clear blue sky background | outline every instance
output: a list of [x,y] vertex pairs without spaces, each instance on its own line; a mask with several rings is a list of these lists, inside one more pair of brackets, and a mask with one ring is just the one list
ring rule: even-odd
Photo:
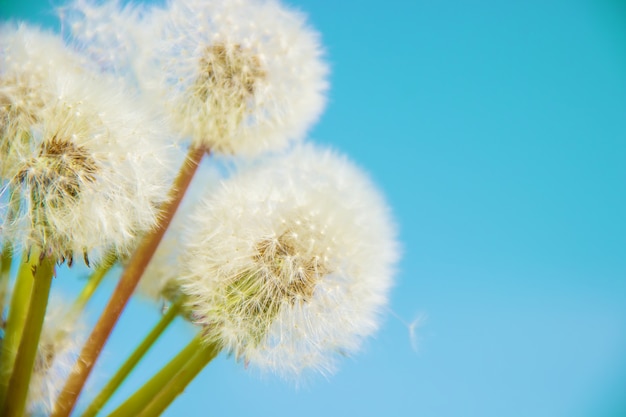
[[[329,379],[315,378],[299,389],[272,376],[259,377],[223,355],[210,365],[165,415],[172,416],[346,416],[616,417],[626,415],[626,8],[621,2],[582,0],[477,1],[343,1],[292,0],[288,3],[308,13],[312,23],[322,34],[332,68],[330,102],[325,114],[311,135],[312,139],[335,146],[368,170],[387,195],[400,228],[404,254],[391,299],[391,310],[381,332],[368,342],[362,354],[344,361],[338,373]],[[100,383],[156,321],[158,310],[147,302],[133,302],[112,338],[92,386]],[[192,336],[194,329],[179,322],[169,332],[114,399],[119,402]],[[49,1],[22,0],[19,5],[2,0],[2,16],[55,26]],[[92,306],[93,320],[114,283],[103,286]],[[57,279],[55,289],[76,293],[79,287],[74,279]],[[423,317],[416,329],[417,349],[412,348],[409,326],[417,316]]]

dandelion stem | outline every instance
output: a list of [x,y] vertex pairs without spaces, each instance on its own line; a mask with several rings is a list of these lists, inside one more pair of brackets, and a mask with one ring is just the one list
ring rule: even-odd
[[182,302],[178,301],[170,306],[167,312],[164,314],[156,325],[120,368],[98,395],[82,415],[82,417],[92,417],[97,415],[97,414],[111,397],[149,349],[178,314],[181,308]]
[[194,356],[199,351],[203,349],[203,343],[199,334],[167,364],[137,391],[113,412],[108,417],[117,417],[136,416],[161,390],[168,382],[174,378],[177,374]]
[[139,415],[139,417],[153,417],[160,416],[163,411],[182,393],[187,386],[201,371],[210,361],[216,357],[220,350],[216,344],[206,346],[204,344],[176,375],[162,389],[158,394]]
[[88,377],[102,349],[122,312],[138,283],[148,263],[152,257],[188,187],[206,150],[202,147],[192,147],[187,154],[187,158],[176,179],[170,194],[170,200],[165,204],[156,227],[145,236],[130,260],[108,303],[85,344],[71,374],[57,400],[52,417],[68,417],[74,407]]
[[7,296],[10,278],[10,272],[12,264],[13,256],[13,248],[11,242],[6,242],[4,246],[0,255],[0,316],[2,316],[4,311],[5,304]]
[[24,253],[17,276],[15,285],[12,293],[10,307],[6,324],[4,338],[0,355],[0,410],[2,410],[7,397],[7,391],[13,370],[16,357],[29,309],[31,294],[34,282],[34,278],[32,273],[32,269],[39,261],[39,252],[34,249],[32,254]]
[[110,253],[105,256],[103,263],[97,267],[97,268],[91,275],[78,297],[75,301],[71,311],[71,315],[76,315],[82,311],[93,295],[105,276],[114,265],[117,260],[116,256]]
[[8,417],[22,417],[24,413],[31,377],[37,354],[41,332],[46,312],[54,269],[54,259],[47,255],[32,269],[33,283],[28,312],[25,322],[23,332],[15,360],[14,367],[7,392],[7,400],[4,404],[2,415]]

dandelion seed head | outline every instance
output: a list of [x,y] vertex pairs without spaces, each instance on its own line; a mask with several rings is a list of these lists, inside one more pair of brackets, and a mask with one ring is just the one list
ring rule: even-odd
[[66,300],[54,296],[50,299],[44,322],[44,326],[41,334],[28,395],[28,408],[30,413],[44,415],[51,415],[57,397],[66,379],[69,375],[85,338],[85,325],[78,315],[71,313]]
[[24,25],[2,24],[0,28],[0,156],[0,177],[6,177],[16,172],[10,172],[30,144],[31,127],[41,119],[41,112],[45,104],[52,98],[47,83],[54,74],[62,71],[68,73],[80,72],[84,62],[80,57],[65,48],[61,40],[54,36]]
[[224,182],[221,188],[201,204],[192,217],[183,255],[183,271],[180,281],[196,322],[202,325],[206,342],[219,344],[238,358],[262,370],[272,370],[288,377],[298,376],[308,368],[328,373],[334,370],[337,357],[357,351],[363,340],[378,328],[381,309],[385,307],[397,254],[394,229],[385,202],[363,173],[341,156],[309,146],[300,146],[285,156],[275,157]]
[[155,92],[164,100],[173,120],[182,132],[197,144],[209,147],[216,152],[251,156],[267,150],[284,148],[291,141],[300,139],[319,115],[325,103],[327,67],[321,58],[322,54],[317,33],[307,27],[303,16],[284,7],[275,1],[251,0],[225,1],[171,0],[164,11],[168,18],[159,20],[164,25],[152,24],[153,29],[158,35],[153,37],[152,44],[140,50],[135,65],[135,72],[139,81],[146,90]]
[[[59,259],[72,261],[75,254],[90,254],[93,260],[110,250],[122,253],[128,250],[135,237],[154,226],[160,205],[165,201],[179,151],[169,141],[167,128],[149,104],[140,98],[128,95],[116,78],[93,73],[87,69],[67,72],[64,67],[55,67],[42,76],[38,92],[45,100],[30,124],[24,126],[24,138],[19,147],[12,147],[11,165],[4,167],[3,183],[0,189],[0,212],[3,216],[2,238],[10,241],[17,247],[38,246]],[[31,29],[31,37],[47,39],[50,35]]]

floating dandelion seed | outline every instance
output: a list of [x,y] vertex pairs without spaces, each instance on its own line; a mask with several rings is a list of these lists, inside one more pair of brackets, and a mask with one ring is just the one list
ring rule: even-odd
[[418,329],[424,326],[427,321],[428,317],[426,313],[421,313],[417,314],[411,322],[408,322],[400,316],[390,309],[390,313],[407,328],[408,335],[411,348],[414,352],[418,354],[420,338],[417,333]]
[[206,343],[216,343],[247,363],[288,376],[296,376],[309,367],[328,373],[334,369],[335,356],[355,352],[364,338],[377,330],[379,313],[385,305],[397,254],[395,234],[384,202],[362,172],[338,155],[304,145],[283,157],[276,157],[229,180],[196,210],[185,242],[180,283],[195,321],[202,326]]
[[75,0],[64,15],[76,40],[98,61],[106,62],[105,66],[125,69],[144,91],[155,95],[183,135],[190,137],[195,145],[211,148],[214,152],[252,156],[268,150],[284,148],[291,141],[301,139],[324,108],[328,68],[321,58],[322,54],[317,33],[307,27],[304,17],[274,1],[254,0],[170,0],[164,9],[156,7],[140,10],[120,7],[118,2],[101,6],[85,0]]

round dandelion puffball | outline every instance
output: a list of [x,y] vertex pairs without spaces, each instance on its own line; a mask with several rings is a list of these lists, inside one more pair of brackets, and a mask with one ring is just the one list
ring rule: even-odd
[[140,85],[160,97],[177,128],[198,146],[205,146],[218,153],[254,156],[264,151],[285,148],[290,141],[301,139],[320,114],[325,104],[327,66],[322,60],[318,34],[307,26],[303,15],[287,9],[275,1],[253,0],[170,0],[164,10],[158,9],[145,18],[145,24],[150,26],[153,36],[146,38],[144,30],[142,44],[135,60],[135,74]]
[[41,120],[41,111],[45,104],[52,99],[52,91],[45,86],[54,75],[62,72],[71,73],[80,72],[83,62],[78,56],[65,49],[60,38],[50,35],[46,35],[25,25],[16,26],[11,24],[2,24],[0,30],[0,177],[5,178],[10,175],[21,155],[30,146],[31,126]]
[[[13,149],[11,167],[6,167],[0,190],[0,214],[3,220],[0,238],[20,247],[38,246],[60,260],[66,259],[71,262],[75,254],[87,254],[96,258],[107,251],[126,252],[136,236],[152,228],[159,214],[159,206],[166,200],[179,152],[168,141],[168,130],[144,100],[126,95],[123,86],[113,79],[86,71],[67,72],[64,65],[41,73],[39,89],[30,93],[45,98],[32,119],[22,129],[22,143],[17,151]],[[67,54],[61,43],[55,45],[50,39],[51,35],[29,28],[29,39],[39,40],[50,47],[40,57],[28,56],[24,65],[35,68],[43,67]],[[19,93],[2,107],[11,111],[20,101]],[[15,37],[17,44],[28,37]]]
[[85,337],[85,325],[78,314],[71,312],[69,307],[71,303],[64,299],[56,297],[51,297],[45,317],[44,326],[40,338],[31,381],[28,394],[28,408],[30,413],[34,415],[51,415],[56,399],[72,369],[75,361],[79,354]]
[[378,328],[380,311],[385,307],[397,254],[395,233],[386,204],[364,174],[343,157],[311,146],[302,146],[285,156],[275,157],[224,182],[222,186],[199,205],[192,217],[184,248],[180,284],[195,321],[202,326],[205,342],[220,346],[237,357],[263,370],[272,370],[287,377],[300,375],[306,369],[315,369],[324,373],[333,371],[336,357],[357,351],[363,340]]

